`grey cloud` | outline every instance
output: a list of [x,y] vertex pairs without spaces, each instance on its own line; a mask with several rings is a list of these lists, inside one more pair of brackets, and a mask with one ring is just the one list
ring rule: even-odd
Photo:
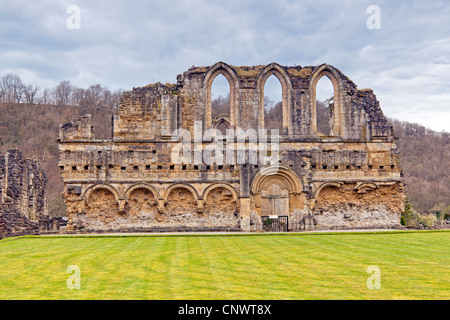
[[[449,84],[448,69],[450,57],[449,25],[450,5],[447,1],[378,1],[381,11],[381,30],[369,30],[366,26],[367,8],[373,1],[327,1],[323,0],[305,1],[208,1],[204,0],[186,1],[47,1],[32,2],[16,0],[0,4],[0,74],[15,72],[42,87],[66,79],[80,86],[99,83],[112,89],[128,89],[157,81],[174,82],[177,75],[193,65],[209,65],[221,60],[236,65],[251,65],[275,62],[286,65],[315,65],[323,63],[333,64],[346,74],[362,88],[371,87],[379,99],[386,114],[416,122],[425,121],[434,129],[450,131],[449,107],[450,99],[446,93]],[[73,3],[81,8],[81,30],[66,29],[67,7]]]

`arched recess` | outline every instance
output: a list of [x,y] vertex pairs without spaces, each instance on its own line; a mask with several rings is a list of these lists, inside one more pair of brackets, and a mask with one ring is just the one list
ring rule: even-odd
[[334,92],[334,101],[333,118],[333,122],[330,126],[330,136],[336,136],[343,137],[344,129],[344,124],[343,117],[344,113],[342,103],[342,90],[341,85],[339,79],[339,73],[331,65],[323,64],[315,70],[310,79],[309,85],[311,104],[311,113],[312,135],[316,136],[318,134],[317,127],[316,93],[316,87],[319,80],[324,76],[328,77],[331,82],[333,86]]
[[230,123],[227,119],[223,118],[221,118],[213,124],[213,128],[216,129],[221,132],[222,135],[225,139],[226,134],[226,130],[231,128],[231,124]]
[[143,183],[139,183],[131,186],[125,191],[125,193],[124,197],[127,202],[128,200],[130,195],[134,190],[139,189],[146,189],[150,191],[155,199],[159,199],[159,194],[151,185]]
[[337,192],[339,193],[339,190],[343,184],[344,183],[338,182],[326,182],[324,183],[323,183],[316,189],[314,193],[314,197],[311,202],[311,210],[315,210],[316,209],[320,211],[322,211],[320,207],[321,207],[321,202],[324,200]]
[[279,65],[275,63],[271,63],[265,67],[259,72],[256,85],[259,93],[259,122],[260,128],[264,128],[264,87],[267,80],[273,74],[280,82],[282,89],[282,96],[283,132],[280,132],[280,134],[287,135],[291,135],[291,98],[292,84],[290,80],[289,76],[285,70]]
[[214,79],[220,74],[224,76],[227,80],[230,86],[230,124],[231,128],[235,128],[237,119],[237,113],[239,89],[239,84],[238,77],[235,71],[227,64],[222,62],[218,62],[210,68],[206,74],[204,79],[203,86],[206,91],[206,101],[205,126],[207,129],[212,127],[212,97],[211,90]]
[[296,209],[303,209],[305,201],[304,196],[302,196],[302,186],[298,176],[291,170],[282,166],[277,167],[269,167],[262,170],[252,179],[251,190],[252,200],[256,211],[258,211],[260,215],[268,215],[272,214],[279,215],[289,215]]
[[94,227],[100,225],[107,226],[114,221],[119,218],[119,214],[121,211],[119,207],[119,203],[117,198],[117,194],[114,188],[106,185],[97,185],[89,189],[87,194],[85,192],[85,200],[84,215],[92,222],[90,222]]
[[177,183],[170,186],[164,193],[164,213],[171,214],[171,215],[175,214],[191,213],[199,211],[198,205],[199,201],[199,197],[197,191],[190,185],[186,183]]
[[87,189],[86,190],[82,196],[82,200],[83,198],[86,203],[89,201],[89,198],[93,191],[100,189],[105,189],[111,192],[114,196],[115,201],[119,202],[120,198],[118,191],[112,186],[104,184],[96,184],[92,186],[91,186]]
[[317,199],[322,189],[326,188],[327,187],[332,187],[340,189],[339,188],[341,187],[342,183],[336,182],[326,182],[324,183],[323,183],[318,187],[314,193],[314,197]]
[[157,192],[154,188],[149,185],[145,184],[136,184],[127,189],[125,196],[126,204],[125,206],[128,217],[131,221],[144,217],[148,218],[155,215],[158,211],[158,200],[159,196]]
[[208,194],[214,189],[217,188],[221,188],[226,189],[230,192],[233,201],[237,201],[238,195],[235,189],[231,186],[227,184],[221,183],[214,183],[206,188],[203,193],[202,199],[204,199],[204,201],[207,201]]
[[195,203],[197,203],[199,199],[199,196],[197,191],[194,187],[187,183],[176,183],[171,185],[165,190],[163,198],[165,203],[166,201],[167,203],[168,197],[173,190],[177,188],[183,188],[187,190],[191,193]]
[[237,193],[232,187],[226,184],[219,183],[209,186],[204,192],[203,214],[209,219],[217,219],[217,226],[226,227],[224,226],[233,227],[237,227],[239,224],[238,210]]

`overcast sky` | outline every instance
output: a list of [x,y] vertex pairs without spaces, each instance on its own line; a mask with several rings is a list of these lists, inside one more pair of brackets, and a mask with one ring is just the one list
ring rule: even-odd
[[[113,90],[121,88],[125,90],[155,82],[176,82],[176,76],[192,66],[206,66],[221,61],[234,65],[257,65],[276,62],[282,65],[297,65],[306,66],[327,63],[337,67],[361,88],[372,88],[377,97],[386,116],[423,125],[434,130],[450,132],[450,1],[373,1],[353,0],[327,1],[323,0],[301,1],[245,1],[178,0],[164,1],[60,1],[40,1],[0,0],[0,76],[10,72],[20,75],[23,81],[44,88],[50,88],[67,79],[80,88],[99,83]],[[80,9],[79,29],[70,29],[67,24],[78,26],[73,18],[74,11],[67,10],[73,4]],[[367,12],[369,5],[377,5],[380,9],[380,20],[374,20],[373,11]],[[380,21],[379,29],[369,29],[368,22]]]

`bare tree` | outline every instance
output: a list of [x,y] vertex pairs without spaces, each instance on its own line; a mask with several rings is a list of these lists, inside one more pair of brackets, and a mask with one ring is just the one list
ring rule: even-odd
[[274,106],[275,105],[275,101],[271,100],[269,97],[265,96],[264,97],[264,109],[265,113],[269,112]]
[[92,85],[87,89],[89,97],[90,97],[91,103],[93,106],[100,107],[102,101],[104,89],[100,84],[95,84],[97,85]]
[[74,90],[74,86],[67,80],[63,80],[65,81],[62,81],[53,89],[52,94],[54,100],[57,106],[65,106],[69,105],[72,101],[72,95]]
[[27,103],[31,105],[35,104],[37,101],[39,88],[30,84],[28,84],[25,88],[24,92],[25,98]]
[[52,103],[51,99],[52,93],[50,89],[47,88],[43,90],[42,93],[39,98],[39,103],[42,104],[47,105]]
[[15,101],[18,105],[21,102],[24,96],[26,86],[25,88],[25,86],[19,78],[20,81],[15,83],[14,88],[14,95]]
[[4,75],[1,79],[0,84],[2,95],[2,101],[8,103],[13,103],[15,102],[20,103],[23,96],[25,86],[24,86],[22,81],[18,75],[11,73]]
[[103,102],[104,106],[108,108],[115,109],[118,107],[121,95],[122,95],[122,91],[121,90],[117,90],[113,92],[107,89],[105,89],[103,93]]
[[211,105],[211,109],[212,117],[213,119],[219,116],[220,115],[229,115],[230,111],[230,96],[229,94],[225,97],[221,96],[221,95],[217,98],[212,100]]

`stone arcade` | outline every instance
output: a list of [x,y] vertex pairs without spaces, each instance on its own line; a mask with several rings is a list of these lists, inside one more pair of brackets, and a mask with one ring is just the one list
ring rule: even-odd
[[[59,139],[60,169],[65,186],[64,193],[68,218],[66,232],[109,232],[215,230],[244,231],[257,231],[262,229],[261,216],[289,216],[289,230],[320,229],[378,228],[398,228],[405,200],[399,157],[391,127],[384,116],[373,92],[369,89],[359,90],[355,84],[335,67],[325,64],[318,66],[282,66],[276,63],[249,67],[245,66],[237,67],[220,62],[208,67],[193,67],[178,76],[176,85],[157,83],[137,88],[122,95],[120,105],[113,118],[112,138],[108,140],[97,140],[92,133],[90,115],[85,115],[74,121],[61,126]],[[279,139],[279,161],[251,163],[206,163],[178,162],[173,159],[172,149],[182,140],[180,128],[194,136],[195,124],[201,123],[203,130],[218,128],[260,132],[264,127],[264,84],[270,75],[277,76],[282,88],[282,128]],[[334,88],[334,107],[329,119],[331,135],[321,136],[317,128],[316,97],[316,84],[323,75],[330,79]],[[214,79],[221,74],[228,80],[230,88],[230,113],[219,118],[212,117],[211,88]],[[199,144],[203,150],[210,144],[210,140]],[[248,139],[243,144],[249,149],[252,142]]]

